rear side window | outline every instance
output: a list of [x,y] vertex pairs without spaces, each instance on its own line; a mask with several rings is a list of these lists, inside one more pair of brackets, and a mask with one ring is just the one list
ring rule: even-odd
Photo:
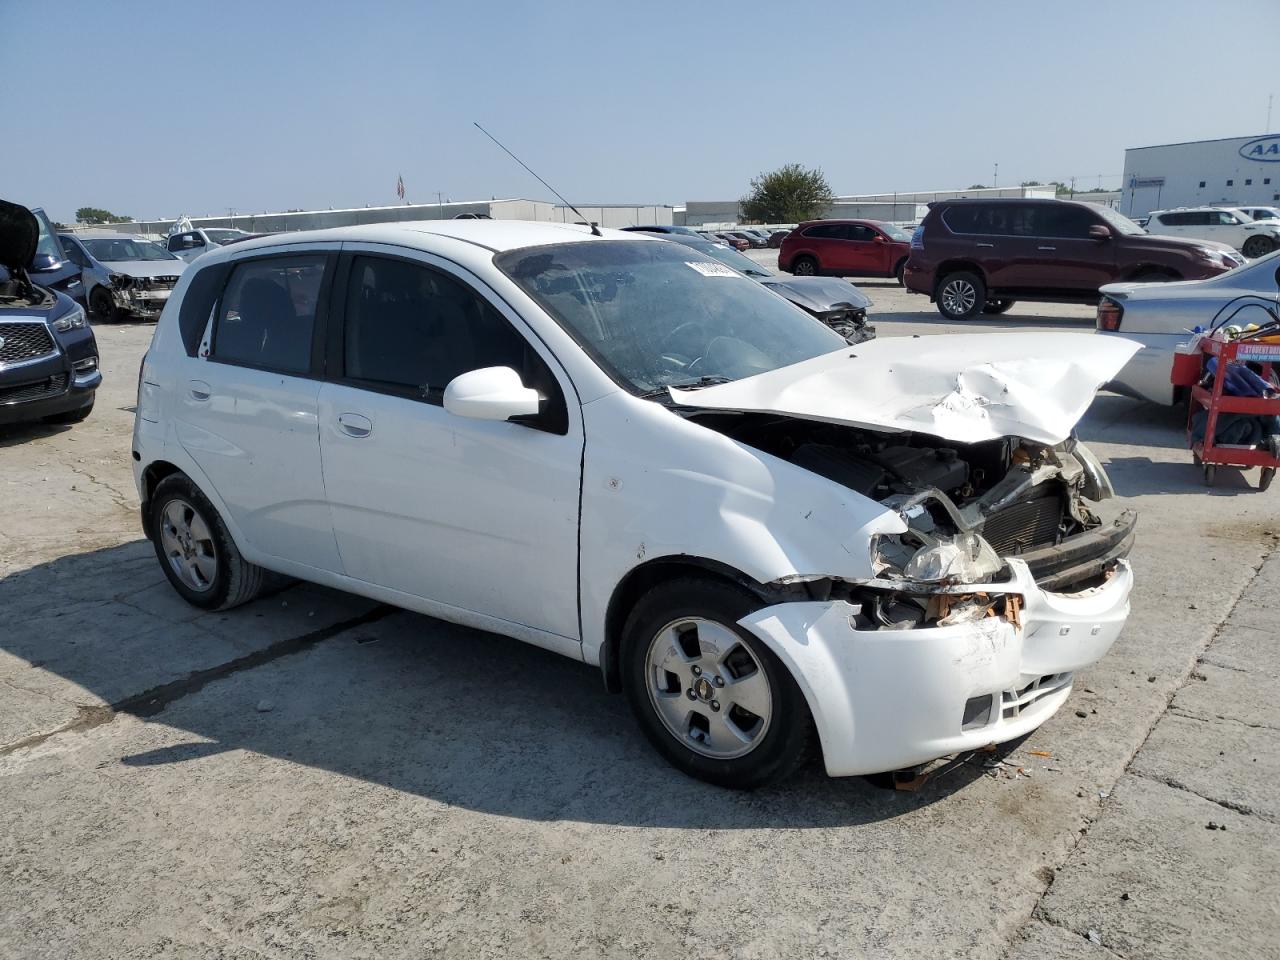
[[966,204],[948,208],[943,215],[944,222],[953,233],[1002,236],[1035,236],[1035,206],[1027,204],[1006,203],[1002,204]]
[[345,300],[343,344],[343,376],[365,386],[440,405],[447,383],[462,373],[487,367],[506,366],[518,372],[524,384],[537,390],[545,398],[536,425],[558,433],[567,433],[567,407],[554,375],[522,335],[484,298],[455,278],[420,264],[383,257],[357,256],[352,259]]
[[326,258],[322,253],[267,258],[239,262],[233,267],[220,304],[214,330],[211,358],[216,361],[291,374],[306,374],[311,368],[312,341]]
[[181,301],[178,319],[180,334],[186,354],[192,357],[196,355],[200,341],[232,265],[224,263],[198,269],[191,278]]
[[843,226],[835,224],[825,224],[807,228],[803,235],[808,238],[827,239],[841,238],[845,235]]

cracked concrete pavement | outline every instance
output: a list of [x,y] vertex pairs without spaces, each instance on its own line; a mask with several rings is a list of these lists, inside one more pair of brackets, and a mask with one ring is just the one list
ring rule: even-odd
[[[151,333],[147,325],[98,327],[105,379],[93,417],[71,429],[34,426],[0,435],[0,803],[8,816],[0,838],[0,955],[20,957],[654,957],[1277,957],[1277,687],[1280,659],[1271,629],[1280,564],[1270,559],[1280,527],[1274,498],[1231,469],[1207,492],[1182,447],[1177,414],[1104,394],[1080,429],[1105,460],[1121,495],[1141,511],[1133,618],[1108,658],[1079,676],[1072,699],[1044,728],[998,756],[951,765],[913,794],[884,791],[862,779],[828,780],[816,766],[779,789],[734,795],[682,778],[654,756],[594,670],[530,647],[309,585],[293,585],[228,614],[205,614],[184,605],[169,588],[138,528],[128,449],[137,365]],[[868,282],[882,336],[954,331],[923,300]],[[1016,307],[1005,320],[957,329],[1089,329],[1083,307]]]

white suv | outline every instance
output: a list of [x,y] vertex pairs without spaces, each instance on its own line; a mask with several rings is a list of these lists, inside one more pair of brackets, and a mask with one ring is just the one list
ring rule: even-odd
[[1263,256],[1280,246],[1280,221],[1254,220],[1248,213],[1235,208],[1199,207],[1152,211],[1145,227],[1150,234],[1178,236],[1226,243],[1250,258]]
[[1093,503],[1111,494],[1102,466],[1071,434],[1096,389],[1130,359],[1135,345],[1073,333],[902,338],[854,346],[762,285],[682,244],[566,225],[443,220],[423,225],[374,225],[251,240],[205,254],[182,277],[158,324],[141,372],[133,454],[145,530],[172,586],[194,606],[221,610],[253,599],[271,570],[527,641],[598,667],[610,689],[625,691],[646,737],[680,770],[716,783],[746,788],[785,776],[803,760],[814,733],[831,776],[891,770],[1022,736],[1048,719],[1069,696],[1074,674],[1109,650],[1129,612],[1132,513],[1101,520]]

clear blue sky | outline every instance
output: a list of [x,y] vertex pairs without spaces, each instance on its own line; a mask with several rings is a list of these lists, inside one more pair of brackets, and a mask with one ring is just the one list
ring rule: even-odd
[[837,194],[991,184],[996,161],[1000,183],[1080,177],[1080,185],[1117,185],[1125,146],[1264,133],[1268,91],[1280,92],[1271,51],[1280,35],[1278,0],[1103,2],[871,2],[670,0],[422,3],[176,0],[172,2],[0,0],[0,87],[7,116],[0,158],[0,196],[47,209],[64,221],[82,204],[145,217],[393,203],[399,173],[413,202],[510,196],[547,197],[546,191],[470,125],[478,119],[574,202],[667,202],[738,198],[758,172],[792,161],[822,168]]

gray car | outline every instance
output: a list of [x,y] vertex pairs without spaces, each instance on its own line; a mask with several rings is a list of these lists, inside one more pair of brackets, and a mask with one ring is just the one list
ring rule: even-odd
[[179,277],[189,264],[168,252],[160,245],[142,237],[104,231],[59,235],[70,259],[81,267],[87,302],[92,313],[100,320],[113,320],[131,317],[153,320],[158,317]]

